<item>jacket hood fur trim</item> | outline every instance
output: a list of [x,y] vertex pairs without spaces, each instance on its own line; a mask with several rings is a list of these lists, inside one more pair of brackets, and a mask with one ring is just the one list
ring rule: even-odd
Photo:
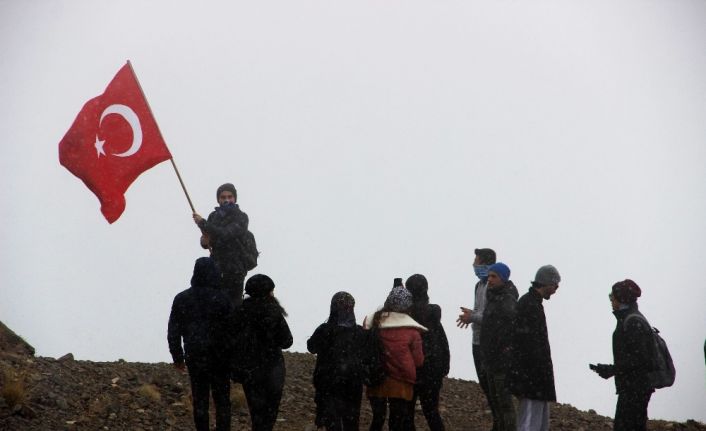
[[[405,327],[418,329],[422,331],[427,331],[428,329],[424,326],[420,324],[407,314],[398,312],[384,312],[381,317],[380,325],[380,329],[397,328],[401,328]],[[371,313],[365,317],[363,325],[365,329],[371,329],[374,316],[375,313]]]

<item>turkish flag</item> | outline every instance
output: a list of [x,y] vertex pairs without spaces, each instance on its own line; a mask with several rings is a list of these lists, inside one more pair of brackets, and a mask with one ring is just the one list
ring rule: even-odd
[[59,159],[61,164],[85,183],[88,188],[97,196],[101,204],[101,211],[109,223],[116,221],[126,208],[124,195],[131,183],[143,172],[161,162],[171,159],[171,155],[163,139],[129,61],[115,76],[102,94],[86,102],[69,129],[59,144]]

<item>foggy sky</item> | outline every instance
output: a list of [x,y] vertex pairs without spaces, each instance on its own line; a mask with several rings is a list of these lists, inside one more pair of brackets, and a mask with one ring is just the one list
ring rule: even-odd
[[491,246],[512,270],[512,279],[523,294],[540,265],[554,264],[563,276],[559,291],[545,304],[559,401],[613,416],[615,402],[614,385],[589,371],[588,362],[612,362],[611,336],[615,323],[607,296],[613,282],[632,277],[643,289],[639,308],[667,340],[678,371],[675,385],[652,395],[650,418],[706,421],[706,392],[703,348],[706,328],[704,276],[706,198],[706,3],[699,1],[502,1],[210,2],[0,1],[0,169],[3,186],[0,192],[0,319],[37,349],[37,355],[58,357],[68,352],[86,360],[170,361],[166,340],[167,319],[173,296],[188,286],[194,260],[203,254],[187,202],[168,161],[146,172],[128,189],[126,211],[112,226],[103,219],[96,196],[58,163],[58,143],[85,102],[101,93],[124,62],[130,59],[197,210],[205,217],[216,204],[214,191],[222,182],[234,182],[262,254],[256,271],[272,276],[294,335],[293,351],[306,351],[306,339],[326,317],[331,296],[342,289],[354,295],[358,320],[383,303],[394,278],[422,272],[429,280],[431,301],[440,305],[451,348],[451,376],[476,380],[471,353],[471,332],[454,326],[459,306],[473,305],[473,248]]

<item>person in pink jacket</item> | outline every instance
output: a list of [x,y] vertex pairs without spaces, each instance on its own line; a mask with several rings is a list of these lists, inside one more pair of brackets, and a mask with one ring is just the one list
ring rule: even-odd
[[416,379],[416,369],[423,364],[424,356],[420,332],[428,330],[411,318],[408,313],[413,303],[411,293],[400,284],[394,287],[388,296],[382,309],[366,317],[363,325],[365,329],[377,329],[384,348],[384,366],[386,377],[382,384],[367,388],[367,393],[373,414],[370,431],[382,430],[385,420],[387,407],[389,403],[390,415],[388,426],[390,431],[402,431],[409,420],[408,416],[412,410],[407,407],[413,396],[414,386]]

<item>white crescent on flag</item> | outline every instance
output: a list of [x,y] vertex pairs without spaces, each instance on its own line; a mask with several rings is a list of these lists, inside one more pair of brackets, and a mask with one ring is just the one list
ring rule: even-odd
[[[138,117],[130,107],[120,104],[114,104],[107,107],[103,112],[100,118],[99,127],[105,117],[110,114],[117,114],[123,117],[131,127],[133,132],[133,140],[130,148],[126,151],[122,153],[113,153],[111,154],[120,157],[128,157],[134,155],[140,148],[142,144],[142,128]],[[98,138],[96,137],[97,144],[101,142],[101,151],[98,153],[102,152],[102,143],[105,141],[98,141]]]

